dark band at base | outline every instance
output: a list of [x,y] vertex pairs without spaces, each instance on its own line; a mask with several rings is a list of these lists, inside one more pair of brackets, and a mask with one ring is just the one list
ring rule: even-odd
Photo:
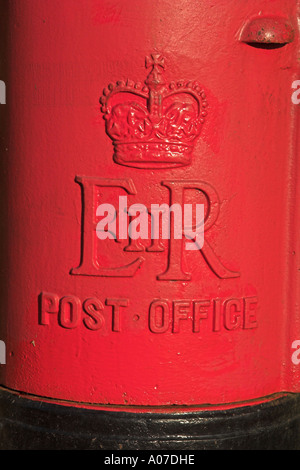
[[102,411],[55,404],[30,399],[0,388],[0,450],[156,450],[300,450],[300,395],[289,394],[258,405],[246,406],[224,410],[214,410],[191,412],[146,413]]

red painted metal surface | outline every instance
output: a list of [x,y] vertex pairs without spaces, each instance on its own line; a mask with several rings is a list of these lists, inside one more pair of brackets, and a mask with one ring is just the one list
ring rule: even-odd
[[[2,283],[5,293],[2,300],[1,337],[7,345],[7,365],[0,368],[0,382],[5,387],[40,397],[98,405],[151,407],[223,405],[254,400],[281,392],[300,392],[299,367],[291,361],[293,341],[300,339],[299,308],[299,138],[299,108],[291,100],[293,81],[299,79],[299,44],[296,1],[176,0],[84,0],[13,0],[9,2],[8,91],[9,135],[5,142],[3,184],[8,184],[8,242],[3,234],[5,253]],[[205,242],[202,250],[187,252],[181,240],[159,241],[99,240],[96,236],[96,207],[103,202],[118,205],[118,196],[127,196],[129,204],[152,204],[194,202],[205,204]],[[252,46],[248,44],[263,25],[277,24],[275,43],[286,44],[273,50]]]
[[262,15],[255,18],[250,19],[245,25],[241,33],[241,40],[246,43],[253,44],[290,44],[295,38],[295,25],[292,24],[286,16],[268,16]]

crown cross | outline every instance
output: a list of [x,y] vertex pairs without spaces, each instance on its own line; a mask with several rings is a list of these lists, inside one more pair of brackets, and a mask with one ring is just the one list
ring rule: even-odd
[[166,83],[164,76],[165,65],[165,61],[164,57],[158,54],[154,54],[146,57],[146,68],[152,68],[145,82],[148,86],[150,91],[149,92],[148,109],[152,119],[156,121],[160,119],[162,114],[162,93]]
[[[112,140],[114,145],[114,159],[116,163],[137,168],[163,168],[190,165],[192,152],[195,141],[199,136],[207,114],[207,103],[205,93],[197,82],[185,81],[171,82],[168,86],[165,80],[165,58],[159,54],[152,54],[146,57],[145,65],[147,69],[151,69],[144,83],[129,80],[112,83],[103,91],[103,95],[100,99],[101,107],[106,123],[106,132]],[[127,99],[131,96],[131,102]]]

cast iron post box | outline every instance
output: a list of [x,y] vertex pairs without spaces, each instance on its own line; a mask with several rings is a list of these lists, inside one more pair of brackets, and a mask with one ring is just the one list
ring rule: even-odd
[[6,363],[0,365],[1,448],[11,449],[300,449],[300,337],[299,288],[300,266],[299,105],[299,1],[175,0],[13,0],[1,2],[4,44],[1,78],[6,84],[6,104],[1,104],[2,125],[1,298],[0,340],[5,344]]

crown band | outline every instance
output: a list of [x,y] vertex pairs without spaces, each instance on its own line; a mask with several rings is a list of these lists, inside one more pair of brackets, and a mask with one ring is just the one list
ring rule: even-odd
[[134,166],[138,168],[168,168],[172,167],[185,166],[189,164],[191,155],[193,150],[193,146],[180,143],[163,143],[147,142],[129,143],[114,143],[114,150],[115,148],[114,159],[115,162],[126,166]]

